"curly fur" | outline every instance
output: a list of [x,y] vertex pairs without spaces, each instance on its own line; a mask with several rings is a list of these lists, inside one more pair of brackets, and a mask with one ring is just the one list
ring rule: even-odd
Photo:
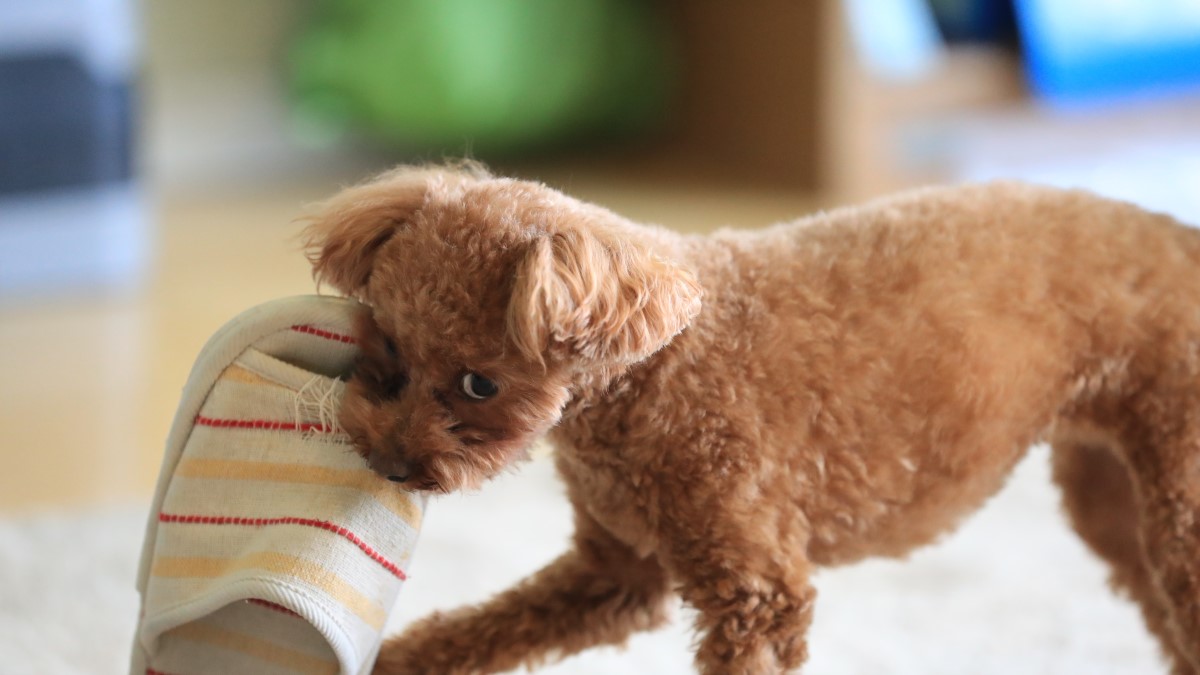
[[[1180,675],[1200,672],[1200,235],[1163,216],[1094,195],[1009,183],[924,190],[759,231],[688,237],[633,223],[538,184],[493,177],[474,168],[402,168],[335,197],[309,230],[316,277],[373,306],[363,326],[364,361],[343,404],[342,421],[374,468],[387,475],[402,471],[416,488],[447,491],[477,486],[515,462],[535,438],[549,432],[578,524],[573,548],[545,569],[486,604],[428,618],[384,646],[375,672],[386,674],[490,672],[539,663],[660,625],[675,594],[698,610],[697,666],[704,673],[772,673],[798,668],[806,658],[805,634],[814,609],[813,570],[873,556],[900,556],[948,531],[996,491],[1029,444],[1050,440],[1066,507],[1081,537],[1113,567],[1113,584],[1133,597]],[[456,388],[466,372],[483,373],[501,388],[492,400],[472,401]]]

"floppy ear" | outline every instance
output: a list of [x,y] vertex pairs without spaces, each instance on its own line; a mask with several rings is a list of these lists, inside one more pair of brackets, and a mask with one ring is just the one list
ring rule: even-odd
[[371,275],[377,253],[390,238],[422,208],[431,191],[455,189],[469,181],[485,177],[487,173],[478,165],[464,164],[457,167],[438,168],[420,167],[401,167],[385,173],[369,182],[346,189],[321,205],[319,212],[308,218],[310,224],[303,233],[305,253],[312,265],[314,278],[320,283],[328,283],[347,295],[360,297]]
[[693,274],[679,265],[665,259],[637,243],[621,241],[602,241],[588,231],[572,230],[538,238],[519,264],[507,317],[509,337],[522,353],[534,361],[544,361],[544,354],[562,350],[590,360],[612,364],[632,364],[647,358],[685,329],[700,310],[702,290]]

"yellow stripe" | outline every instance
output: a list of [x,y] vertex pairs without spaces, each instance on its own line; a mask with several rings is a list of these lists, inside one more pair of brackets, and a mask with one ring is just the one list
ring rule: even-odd
[[222,373],[220,377],[221,380],[237,382],[242,384],[272,386],[270,387],[285,388],[280,383],[273,381],[259,374],[239,365],[235,364],[226,368]]
[[186,640],[241,653],[261,661],[274,664],[294,671],[316,675],[335,675],[339,670],[339,666],[336,662],[314,656],[271,642],[202,622],[192,622],[173,629],[170,634]]
[[159,557],[153,563],[151,575],[162,578],[215,578],[246,570],[261,571],[296,578],[320,589],[376,630],[381,629],[386,619],[383,608],[329,570],[312,561],[273,551],[254,552],[236,559],[209,557]]
[[337,469],[320,466],[254,461],[184,458],[176,470],[177,475],[190,478],[263,481],[341,487],[365,493],[397,515],[414,528],[419,528],[422,513],[409,493],[403,491],[366,469]]

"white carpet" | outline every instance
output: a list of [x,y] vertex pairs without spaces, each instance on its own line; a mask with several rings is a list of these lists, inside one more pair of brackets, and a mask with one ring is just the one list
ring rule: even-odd
[[[1019,469],[1010,486],[980,514],[943,544],[923,551],[906,562],[878,561],[821,574],[817,581],[820,592],[806,673],[821,675],[1104,674],[1152,674],[1166,671],[1132,604],[1114,597],[1104,585],[1105,573],[1070,532],[1058,510],[1057,495],[1049,482],[1046,451],[1039,448]],[[133,578],[145,514],[137,507],[0,521],[0,672],[57,675],[124,673],[136,611]],[[433,504],[393,622],[394,629],[431,610],[483,599],[558,555],[568,539],[570,516],[548,462],[538,462],[493,484],[477,495],[448,497]],[[685,613],[673,628],[635,638],[627,650],[597,649],[542,671],[549,673],[608,674],[618,672],[667,674],[691,672]]]

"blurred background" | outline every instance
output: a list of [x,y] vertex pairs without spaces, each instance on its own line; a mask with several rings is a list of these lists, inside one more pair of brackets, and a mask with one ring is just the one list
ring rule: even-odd
[[[639,219],[699,233],[721,226],[755,227],[915,185],[1011,177],[1093,189],[1200,223],[1200,0],[570,0],[149,0],[0,0],[0,373],[0,588],[0,650],[45,660],[45,629],[27,616],[46,608],[45,574],[79,574],[81,582],[57,590],[67,607],[85,597],[114,612],[135,607],[129,587],[145,503],[153,487],[164,439],[190,364],[208,336],[237,312],[274,297],[314,292],[296,237],[306,206],[389,165],[471,155],[502,172],[541,180]],[[1072,672],[1071,645],[1088,658],[1077,672],[1155,672],[1155,657],[1130,609],[1086,607],[1092,635],[1136,636],[1081,644],[1061,613],[1044,647],[1055,668],[1027,672]],[[102,631],[28,672],[63,672],[113,656],[111,635]],[[447,606],[447,594],[474,600],[508,581],[502,574],[476,583],[429,587],[411,606]],[[469,536],[479,505],[447,506],[443,544],[451,550]],[[543,528],[547,557],[560,547],[569,521],[563,505]],[[532,569],[538,556],[527,551],[510,559],[512,576]],[[920,669],[847,670],[842,666],[815,672],[942,672],[926,663]],[[963,552],[966,567],[1000,556],[976,548]],[[1013,509],[1054,499],[1032,487]],[[532,479],[553,498],[553,480],[536,470]],[[519,508],[485,492],[492,509]],[[121,643],[131,616],[111,624]]]

